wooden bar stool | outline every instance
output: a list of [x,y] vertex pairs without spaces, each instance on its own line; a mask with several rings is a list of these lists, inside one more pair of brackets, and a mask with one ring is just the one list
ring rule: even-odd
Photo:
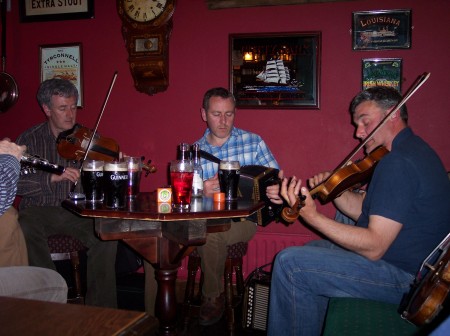
[[71,264],[73,287],[73,294],[68,296],[68,303],[84,304],[84,292],[82,282],[80,260],[81,255],[86,253],[87,248],[77,239],[72,236],[61,234],[48,236],[48,244],[50,251],[52,260],[55,262],[60,261],[69,260]]
[[[243,259],[247,252],[248,244],[246,241],[227,246],[227,258],[224,267],[224,280],[225,296],[226,300],[225,305],[225,312],[227,320],[227,325],[230,335],[234,335],[235,329],[235,320],[234,313],[235,309],[241,304],[244,291],[244,280],[242,271]],[[195,282],[198,269],[201,269],[201,258],[196,249],[189,255],[188,266],[188,275],[185,292],[183,307],[184,329],[188,330],[190,319],[193,317],[198,317],[199,309],[201,302],[203,279],[203,271],[200,275],[200,279],[197,293],[195,290]],[[232,283],[233,273],[235,273],[236,290],[235,292]]]

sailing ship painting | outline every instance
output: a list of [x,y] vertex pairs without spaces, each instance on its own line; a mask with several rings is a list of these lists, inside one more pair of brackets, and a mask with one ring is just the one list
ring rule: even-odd
[[263,92],[290,92],[294,93],[299,92],[302,85],[302,83],[299,83],[295,78],[291,79],[290,69],[286,66],[282,59],[270,59],[266,64],[264,68],[256,77],[256,83],[263,83],[263,85],[248,85],[244,86],[244,91]]
[[290,33],[230,34],[230,68],[232,90],[238,107],[249,108],[295,108],[318,108],[318,73],[320,58],[320,32],[307,33]]
[[287,84],[290,79],[290,73],[288,67],[284,65],[284,63],[281,59],[273,60],[274,59],[267,61],[265,69],[261,73],[256,76],[256,80],[263,81],[264,83]]

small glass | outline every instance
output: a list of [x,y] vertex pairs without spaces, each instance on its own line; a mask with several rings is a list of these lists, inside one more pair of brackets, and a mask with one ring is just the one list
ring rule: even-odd
[[125,157],[124,160],[127,164],[128,175],[128,179],[127,198],[136,198],[139,193],[140,189],[140,185],[142,169],[143,165],[141,157]]

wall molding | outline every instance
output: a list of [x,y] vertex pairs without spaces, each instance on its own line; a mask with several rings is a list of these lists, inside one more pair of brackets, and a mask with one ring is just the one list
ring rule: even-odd
[[265,6],[293,5],[306,4],[317,3],[330,2],[359,1],[357,0],[244,0],[246,1],[238,0],[206,0],[207,6],[209,10],[232,8],[250,7]]

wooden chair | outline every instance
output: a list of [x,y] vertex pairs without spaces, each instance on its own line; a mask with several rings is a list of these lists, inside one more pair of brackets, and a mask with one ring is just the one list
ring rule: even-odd
[[[224,284],[226,301],[225,306],[225,314],[227,321],[227,325],[230,335],[234,335],[235,329],[235,317],[234,313],[236,308],[241,304],[244,291],[244,280],[242,271],[243,259],[247,252],[248,242],[243,242],[227,246],[227,258],[224,267]],[[183,307],[184,329],[188,330],[190,319],[193,317],[198,317],[198,314],[201,301],[201,296],[203,281],[203,272],[201,272],[199,285],[197,293],[195,293],[195,282],[198,269],[201,269],[201,258],[196,249],[189,255],[188,266],[188,277],[185,292]],[[235,273],[236,291],[233,286],[233,272]]]
[[48,244],[50,251],[52,260],[55,262],[67,260],[70,261],[72,281],[65,280],[73,283],[73,294],[71,295],[69,290],[68,303],[84,304],[84,293],[81,271],[80,257],[85,254],[87,248],[77,239],[71,236],[62,234],[58,234],[48,237]]

